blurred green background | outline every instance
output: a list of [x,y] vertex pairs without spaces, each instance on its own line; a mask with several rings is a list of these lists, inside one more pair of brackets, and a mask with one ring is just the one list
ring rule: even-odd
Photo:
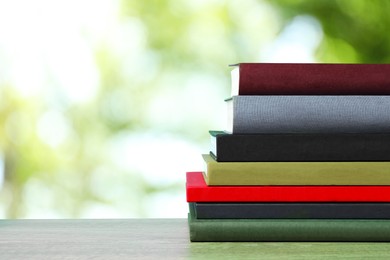
[[230,94],[230,71],[228,64],[243,62],[311,62],[390,63],[390,1],[378,0],[249,0],[242,1],[204,0],[137,0],[11,0],[0,0],[0,218],[97,218],[128,217],[186,217],[187,209],[185,198],[185,171],[202,171],[201,153],[207,153],[209,144],[208,129],[220,130],[224,128],[224,100]]

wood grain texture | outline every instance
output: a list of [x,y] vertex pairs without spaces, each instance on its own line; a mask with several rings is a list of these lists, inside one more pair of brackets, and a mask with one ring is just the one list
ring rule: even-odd
[[187,223],[187,219],[115,219],[113,220],[0,220],[0,259],[261,259],[312,259],[390,259],[390,243],[190,243]]

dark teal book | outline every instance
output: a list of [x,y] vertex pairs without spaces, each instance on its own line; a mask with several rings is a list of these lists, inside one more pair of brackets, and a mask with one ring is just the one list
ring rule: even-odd
[[201,219],[386,219],[390,220],[390,203],[364,203],[360,202],[346,203],[323,202],[319,203],[301,202],[263,202],[259,203],[251,202],[239,202],[235,203],[229,202],[220,203],[212,202],[195,202],[193,206],[195,207],[196,218]]
[[329,219],[197,219],[195,215],[194,208],[190,205],[190,212],[188,215],[190,238],[191,242],[390,242],[390,220],[381,220]]

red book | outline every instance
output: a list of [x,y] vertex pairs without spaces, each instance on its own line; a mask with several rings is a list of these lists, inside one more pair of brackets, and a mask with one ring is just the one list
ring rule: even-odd
[[390,186],[207,186],[201,172],[186,172],[186,188],[187,202],[390,202]]
[[295,64],[291,63],[240,63],[232,72],[232,96],[235,95],[386,95],[390,94],[390,64],[339,64],[299,63]]

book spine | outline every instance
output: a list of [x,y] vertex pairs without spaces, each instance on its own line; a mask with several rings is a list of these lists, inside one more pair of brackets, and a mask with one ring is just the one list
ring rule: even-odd
[[208,185],[390,185],[390,162],[217,162],[211,158],[211,156],[205,154],[203,156],[207,169],[205,173],[205,180]]
[[196,219],[194,222],[189,215],[190,240],[193,242],[390,242],[390,220],[339,220],[335,219],[329,220],[280,220],[276,219],[256,220],[245,220],[241,219],[231,220],[202,220]]
[[232,126],[227,126],[234,134],[279,133],[390,133],[390,96],[234,96],[231,100],[226,103],[233,102],[233,115]]
[[267,161],[271,162],[282,161],[352,161],[390,161],[390,134],[336,134],[251,134],[228,134],[212,131],[211,133],[211,144],[210,151],[212,156],[219,162],[246,162]]
[[197,219],[390,219],[390,203],[273,203],[271,202],[263,203],[200,203],[192,203]]
[[186,196],[187,202],[386,202],[390,202],[390,186],[370,186],[366,185],[362,186],[207,186],[201,172],[186,172]]
[[239,95],[386,95],[390,94],[390,64],[287,64],[265,63],[243,63],[239,65],[239,86],[237,87]]

